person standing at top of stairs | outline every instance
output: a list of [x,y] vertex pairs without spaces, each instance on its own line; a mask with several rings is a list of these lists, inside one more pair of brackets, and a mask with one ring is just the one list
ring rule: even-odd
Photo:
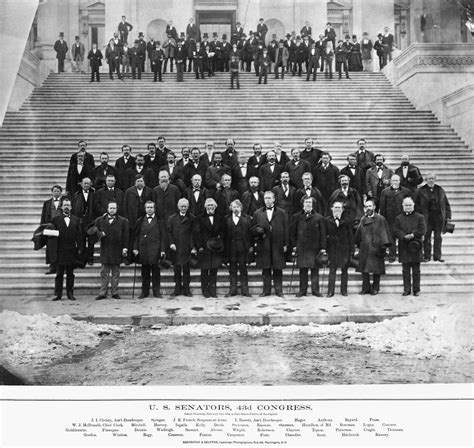
[[56,57],[58,60],[58,73],[60,73],[64,72],[64,61],[66,57],[66,55],[68,51],[68,46],[65,40],[64,39],[64,33],[60,31],[59,35],[59,39],[55,42],[54,47],[54,49],[56,53]]

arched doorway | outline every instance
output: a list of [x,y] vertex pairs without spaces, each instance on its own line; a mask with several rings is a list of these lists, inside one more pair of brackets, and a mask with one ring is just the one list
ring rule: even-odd
[[268,44],[272,39],[272,35],[276,33],[277,39],[277,40],[284,39],[285,39],[285,30],[284,25],[280,20],[271,18],[265,21],[266,26],[267,24],[268,31],[266,39],[266,43]]
[[153,36],[156,41],[164,42],[167,38],[166,31],[167,21],[160,19],[155,19],[148,24],[145,38],[148,42],[149,36]]

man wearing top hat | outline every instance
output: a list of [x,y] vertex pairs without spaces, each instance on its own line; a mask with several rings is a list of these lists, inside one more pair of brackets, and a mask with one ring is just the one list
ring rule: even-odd
[[152,54],[156,47],[156,42],[153,35],[152,34],[149,38],[149,40],[146,46],[146,49],[148,57],[150,64],[150,71],[153,72],[154,72],[153,62],[152,58]]
[[71,51],[71,55],[73,71],[82,73],[86,73],[83,70],[83,64],[85,53],[85,47],[80,40],[79,36],[75,36],[75,42],[72,47]]
[[134,46],[130,50],[130,58],[132,75],[132,79],[136,79],[138,77],[139,81],[141,79],[142,71],[142,60],[144,61],[144,55],[142,59],[142,55],[140,48],[139,49],[140,42],[137,38],[134,42]]
[[402,295],[407,297],[412,291],[414,296],[418,296],[420,291],[420,265],[423,258],[423,250],[422,239],[426,232],[426,226],[424,216],[414,211],[415,201],[410,197],[406,197],[402,203],[403,209],[403,213],[396,217],[393,226],[394,235],[398,238],[399,262],[402,263],[403,283],[404,290]]
[[426,175],[426,184],[419,188],[415,197],[416,205],[416,210],[424,216],[427,228],[423,243],[424,253],[424,262],[430,261],[432,253],[431,237],[434,233],[433,257],[434,261],[443,262],[442,255],[442,233],[446,233],[446,226],[451,219],[451,208],[444,189],[436,183],[436,176],[433,172]]
[[145,40],[144,41],[144,36],[143,32],[139,32],[138,37],[138,43],[139,55],[141,62],[141,68],[142,72],[145,72],[145,64],[146,56],[147,44]]
[[194,19],[190,18],[188,24],[186,28],[186,41],[194,40],[195,41],[199,40],[198,31],[196,23],[194,23]]
[[212,297],[217,298],[216,284],[217,282],[217,272],[222,262],[222,256],[224,248],[223,242],[224,222],[222,217],[223,213],[216,213],[217,203],[213,198],[207,198],[205,202],[205,212],[196,218],[196,230],[195,245],[198,251],[198,260],[201,273],[200,279],[201,281],[202,294],[206,298]]
[[[287,74],[291,69],[292,72],[293,68],[293,64],[295,60],[295,50],[296,42],[297,41],[293,40],[291,33],[287,33],[285,37],[286,37],[286,40],[284,40],[284,47],[287,49],[288,53],[287,63],[285,66]],[[276,66],[275,68],[275,74],[276,72]],[[276,58],[275,60],[275,65],[276,63]],[[282,41],[280,40],[279,44]]]
[[271,295],[271,290],[272,276],[276,295],[283,298],[282,270],[285,268],[285,253],[287,252],[289,243],[289,230],[288,217],[285,211],[275,206],[275,194],[271,191],[266,191],[264,194],[265,207],[259,209],[254,213],[252,223],[252,234],[257,238],[256,249],[256,260],[257,268],[262,269],[263,283],[263,292],[259,295],[262,297]]
[[64,33],[60,31],[59,35],[59,39],[55,42],[54,47],[54,49],[56,53],[56,57],[58,60],[58,73],[64,72],[64,62],[68,50],[68,46],[65,40],[64,39]]
[[95,299],[100,300],[106,299],[109,282],[111,286],[111,294],[113,299],[121,299],[118,290],[120,271],[120,265],[124,258],[128,256],[129,239],[130,235],[129,224],[127,219],[118,215],[118,204],[112,201],[107,204],[107,213],[95,219],[92,225],[88,228],[87,232],[90,236],[94,230],[100,242],[101,284],[99,295]]
[[150,288],[150,279],[152,283],[153,297],[162,298],[160,287],[161,278],[160,267],[160,261],[164,260],[166,244],[166,235],[164,222],[160,219],[156,213],[156,207],[154,201],[148,200],[145,204],[145,216],[138,219],[134,230],[133,239],[133,254],[137,263],[141,264],[141,271],[142,285],[141,294],[137,297],[141,299],[148,297]]
[[151,59],[154,76],[153,82],[157,82],[157,80],[162,83],[162,66],[165,59],[165,55],[163,50],[161,47],[161,42],[157,41],[153,50],[152,49]]
[[259,22],[257,25],[257,34],[259,38],[262,42],[265,47],[265,40],[268,29],[267,25],[264,23],[264,19],[260,17]]
[[254,37],[253,31],[249,31],[249,35],[245,42],[243,49],[243,56],[245,63],[245,71],[247,72],[251,72],[251,64],[253,60],[253,50],[255,38]]
[[227,40],[227,35],[223,33],[222,38],[222,43],[221,47],[222,51],[222,67],[223,71],[228,72],[229,72],[229,64],[230,58],[231,46]]
[[311,269],[311,294],[320,298],[319,275],[319,269],[321,266],[317,260],[317,256],[326,253],[326,229],[323,216],[314,211],[313,207],[315,200],[311,197],[303,198],[302,210],[294,215],[292,221],[291,238],[294,256],[296,256],[296,265],[299,269],[299,290],[296,296],[299,297],[306,296],[308,284],[308,270]]
[[[187,52],[185,46],[185,42],[182,40],[178,40],[177,47],[175,53],[176,64],[177,76],[177,82],[183,82],[183,75],[186,68],[186,62]],[[190,44],[192,42],[187,42]]]
[[172,34],[168,33],[167,38],[164,42],[163,44],[163,48],[165,55],[165,60],[164,64],[163,73],[166,73],[168,61],[170,61],[170,72],[173,72],[173,66],[175,54],[175,50],[177,46],[176,40],[177,39],[173,38]]
[[214,77],[215,71],[223,71],[222,64],[222,57],[223,59],[222,50],[222,43],[218,39],[218,33],[213,31],[213,39],[210,43],[209,48],[210,53],[213,53],[212,59],[212,74]]
[[382,40],[383,36],[380,32],[377,36],[377,39],[374,44],[373,47],[377,54],[379,62],[379,70],[383,70],[382,69],[386,64],[386,59],[383,45],[382,44]]
[[133,29],[132,25],[126,21],[126,16],[123,15],[121,19],[122,19],[120,23],[118,25],[118,31],[120,34],[120,40],[125,44],[128,40],[128,36],[129,32]]

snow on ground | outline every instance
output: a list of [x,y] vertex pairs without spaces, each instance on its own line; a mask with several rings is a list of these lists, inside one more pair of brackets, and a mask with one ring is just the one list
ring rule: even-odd
[[48,364],[57,360],[72,356],[94,347],[100,343],[102,335],[123,331],[121,327],[106,325],[96,325],[74,320],[68,315],[52,317],[45,314],[23,315],[13,311],[3,311],[0,315],[0,336],[2,340],[0,347],[0,360],[5,361],[11,366],[17,368],[23,366],[35,367]]

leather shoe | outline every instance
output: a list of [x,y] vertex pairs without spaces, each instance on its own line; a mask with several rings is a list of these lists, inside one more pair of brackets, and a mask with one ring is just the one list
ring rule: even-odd
[[297,298],[301,297],[306,296],[306,294],[301,292],[298,292],[296,295]]
[[189,291],[186,292],[182,294],[186,297],[193,297],[193,294]]
[[402,294],[402,296],[408,296],[410,293],[410,291],[404,291]]
[[371,293],[371,295],[377,295],[379,292],[379,290],[373,290]]
[[225,293],[225,297],[230,297],[237,296],[237,293],[235,292],[230,292],[226,294]]
[[261,297],[265,297],[270,296],[270,294],[266,293],[262,293],[258,296]]
[[285,297],[283,293],[277,293],[276,296],[282,298],[284,298]]
[[326,297],[329,298],[333,297],[334,295],[334,293],[328,293]]
[[205,292],[207,293],[203,293],[203,297],[206,298],[210,298],[211,297],[209,293]]
[[46,273],[45,271],[45,275],[49,275],[54,274],[56,273],[56,269],[52,268],[50,268]]
[[423,262],[429,262],[430,260],[430,258],[426,257],[424,257],[423,260]]
[[94,299],[97,300],[101,300],[106,299],[106,296],[104,295],[99,295]]
[[438,258],[439,259],[435,259],[433,260],[439,262],[443,263],[444,261],[444,259]]
[[213,293],[209,295],[213,298],[218,298],[217,294],[215,293]]
[[115,294],[111,297],[116,300],[120,300],[121,298],[119,294]]
[[346,292],[341,292],[341,295],[345,297],[349,296],[348,295],[348,293]]
[[57,301],[61,300],[61,296],[57,296],[53,297],[52,301]]
[[413,291],[413,296],[419,296],[420,294],[420,292],[418,291],[414,292]]
[[144,299],[148,296],[144,294],[140,294],[137,298],[138,299]]
[[73,294],[69,294],[67,297],[68,300],[75,301],[76,299]]
[[393,263],[397,260],[393,257],[389,257],[388,261],[390,262],[388,263]]
[[313,292],[312,295],[316,297],[322,297],[323,295],[321,293],[317,292]]
[[243,293],[242,295],[246,297],[250,297],[248,298],[254,297],[249,293]]
[[365,291],[363,290],[359,292],[359,295],[363,295],[370,294],[370,291]]
[[159,298],[159,299],[163,298],[162,294],[158,293],[157,294],[153,294],[154,299],[155,298]]

